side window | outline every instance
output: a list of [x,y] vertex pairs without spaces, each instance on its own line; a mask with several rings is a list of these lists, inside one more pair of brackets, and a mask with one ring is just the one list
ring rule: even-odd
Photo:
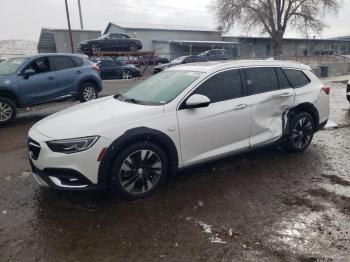
[[115,60],[115,65],[118,66],[123,66],[123,62],[119,60]]
[[278,82],[276,73],[274,68],[270,67],[272,68],[249,68],[244,70],[246,77],[248,93],[251,95],[256,94],[267,92],[271,91],[278,90]]
[[104,67],[113,67],[114,65],[113,61],[111,60],[103,60],[102,62],[101,60],[101,65]]
[[279,84],[279,88],[281,89],[285,89],[292,88],[292,87],[285,75],[282,69],[280,68],[276,68],[277,75]]
[[60,56],[55,56],[50,58],[52,59],[54,65],[54,69],[57,70],[61,70],[68,69],[76,67],[75,63],[74,63],[73,59],[70,58],[72,57]]
[[236,98],[241,97],[242,93],[241,80],[239,70],[228,70],[230,71],[225,71],[217,74],[213,76],[207,80],[196,89],[193,94],[199,94],[207,96],[211,101],[213,103],[232,99]]
[[51,68],[49,60],[47,57],[41,57],[43,58],[39,58],[30,63],[26,69],[31,69],[35,71],[36,73],[37,74],[49,72],[51,71]]
[[83,58],[77,57],[71,57],[73,61],[73,63],[74,63],[76,67],[80,67],[82,66],[84,62]]
[[284,69],[284,71],[287,77],[294,88],[302,87],[310,83],[310,81],[309,79],[302,71],[298,70],[288,69]]

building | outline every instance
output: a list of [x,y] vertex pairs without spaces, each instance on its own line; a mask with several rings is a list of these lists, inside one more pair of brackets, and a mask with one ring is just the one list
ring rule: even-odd
[[[180,42],[188,41],[203,42],[201,46],[203,50],[209,49],[218,41],[222,41],[221,36],[221,32],[219,31],[198,27],[186,27],[180,28],[175,26],[163,25],[153,25],[132,24],[120,23],[116,24],[110,22],[104,31],[104,34],[111,33],[121,33],[129,35],[131,37],[141,40],[143,45],[143,50],[149,51],[154,49],[159,55],[170,56],[172,53],[171,58],[176,57],[181,55],[181,51],[187,54],[189,48],[186,48],[183,44],[184,50],[179,50]],[[177,46],[177,51],[171,50],[172,46]],[[174,41],[179,41],[177,45]],[[205,46],[205,42],[207,42],[207,46]],[[196,44],[193,42],[193,46]],[[196,48],[198,47],[197,43]]]
[[[54,29],[42,28],[38,44],[38,53],[72,53],[71,47],[69,31],[65,29]],[[97,38],[101,36],[101,31],[93,30],[72,30],[73,45],[75,50],[77,48],[77,44],[82,41]]]
[[[284,57],[307,56],[334,55],[345,55],[350,54],[350,39],[346,40],[345,38],[339,39],[320,39],[285,38],[283,41],[282,53]],[[223,36],[222,39],[224,41],[235,42],[239,43],[239,50],[238,57],[245,58],[266,58],[272,56],[272,43],[271,38],[267,37],[241,37]]]

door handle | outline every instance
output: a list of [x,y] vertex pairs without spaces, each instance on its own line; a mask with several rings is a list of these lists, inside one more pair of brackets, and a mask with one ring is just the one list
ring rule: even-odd
[[245,104],[239,104],[241,105],[237,105],[234,109],[235,110],[240,110],[244,109],[249,105]]
[[51,76],[47,79],[50,80],[54,80],[56,78],[52,76]]
[[289,93],[285,93],[281,95],[279,96],[281,97],[290,97],[294,94]]

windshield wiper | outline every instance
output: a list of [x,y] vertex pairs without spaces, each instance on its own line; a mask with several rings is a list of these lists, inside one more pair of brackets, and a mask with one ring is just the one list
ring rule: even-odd
[[114,96],[114,98],[124,102],[127,102],[137,104],[143,104],[145,103],[139,100],[137,100],[133,98],[128,98],[123,95],[123,94],[118,94]]

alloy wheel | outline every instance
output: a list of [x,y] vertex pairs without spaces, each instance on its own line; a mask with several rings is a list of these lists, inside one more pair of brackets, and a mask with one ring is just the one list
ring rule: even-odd
[[292,134],[292,141],[297,148],[302,149],[306,147],[308,145],[312,138],[313,132],[313,126],[312,122],[309,118],[305,117],[303,117],[297,121],[293,129]]
[[136,45],[135,44],[131,44],[133,45],[130,45],[130,51],[134,52],[138,51],[138,49]]
[[122,78],[125,79],[132,79],[133,77],[132,73],[128,70],[124,70],[122,73]]
[[124,190],[129,193],[135,195],[143,194],[151,190],[156,186],[160,179],[162,172],[162,163],[159,156],[151,150],[140,150],[130,154],[123,162],[120,169],[119,176],[120,183]]
[[83,97],[85,101],[90,101],[96,99],[96,91],[94,87],[92,86],[86,86],[83,91]]
[[13,111],[12,107],[7,103],[2,101],[0,103],[0,122],[5,122],[7,121],[12,117]]

